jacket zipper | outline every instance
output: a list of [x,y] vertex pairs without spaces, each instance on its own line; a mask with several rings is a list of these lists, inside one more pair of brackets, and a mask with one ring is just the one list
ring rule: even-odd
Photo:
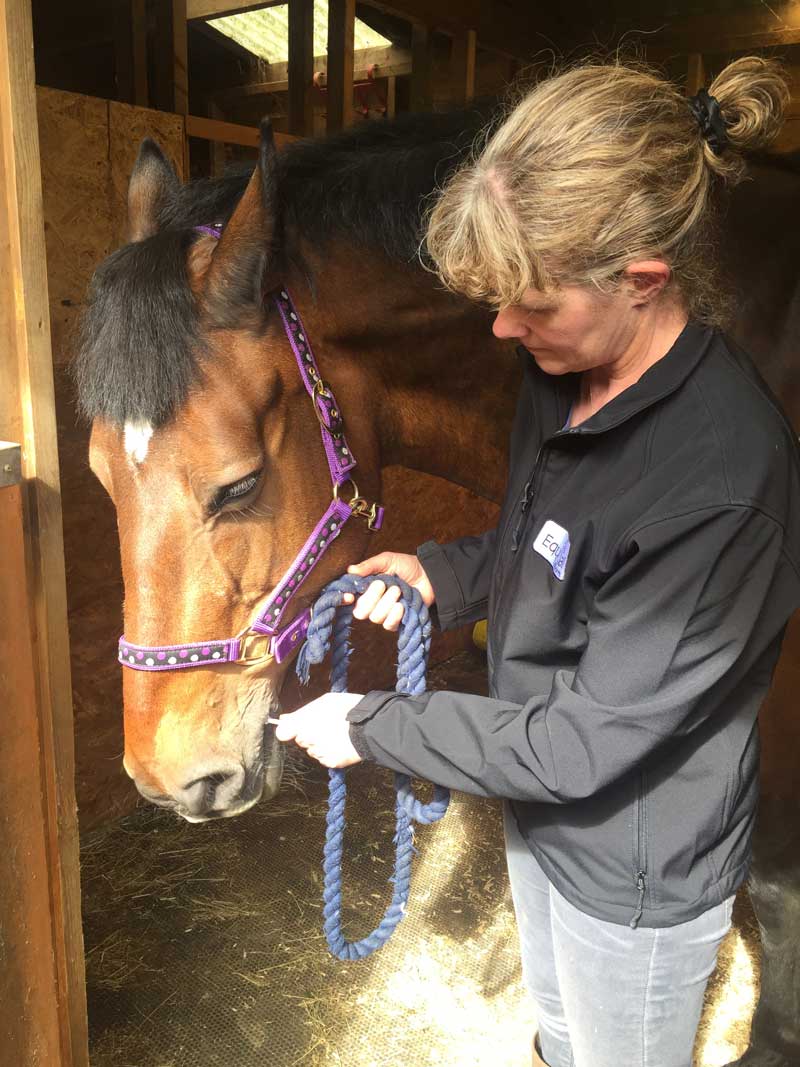
[[[522,494],[504,526],[499,544],[496,549],[496,558],[498,562],[493,581],[493,592],[495,596],[494,606],[496,613],[498,604],[497,593],[500,587],[500,569],[503,564],[503,552],[511,530],[511,552],[517,552],[525,519],[525,515],[535,496],[537,474],[540,460],[543,452],[556,437],[572,435],[576,436],[585,432],[581,427],[565,430],[560,430],[542,442],[538,449],[533,469],[530,478],[525,484]],[[490,628],[489,645],[491,645],[491,630]],[[489,647],[486,652],[491,652]]]
[[646,881],[645,856],[644,795],[645,788],[644,777],[644,772],[641,772],[638,783],[637,800],[636,854],[635,863],[637,869],[635,873],[635,884],[638,894],[637,906],[629,925],[632,929],[636,929],[643,913],[644,901],[647,885]]
[[628,925],[633,929],[637,928],[643,912],[644,900],[646,889],[646,872],[639,870],[636,875],[636,887],[639,894],[637,908],[633,916]]
[[544,442],[538,449],[533,471],[530,478],[526,483],[520,501],[519,514],[512,532],[511,551],[515,553],[518,549],[521,533],[525,520],[525,515],[535,496],[535,484],[540,460],[544,447]]
[[558,431],[545,440],[539,447],[531,476],[525,485],[519,504],[519,515],[513,529],[511,545],[511,551],[516,552],[519,546],[522,530],[525,524],[525,515],[535,498],[536,490],[536,481],[542,454],[552,441],[559,437],[576,436],[584,432],[581,427]]

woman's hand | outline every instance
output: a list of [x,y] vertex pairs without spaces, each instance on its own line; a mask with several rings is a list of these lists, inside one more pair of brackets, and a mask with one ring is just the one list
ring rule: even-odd
[[276,729],[276,738],[283,742],[294,741],[320,763],[329,768],[344,768],[360,762],[361,758],[350,741],[349,726],[346,716],[351,709],[363,699],[361,694],[329,692],[303,706],[294,712],[282,715]]
[[[396,575],[402,579],[419,592],[425,605],[430,607],[435,599],[433,589],[424,569],[415,555],[391,552],[383,552],[348,568],[348,573],[360,576],[382,573]],[[388,631],[397,631],[402,620],[404,607],[398,603],[402,591],[396,586],[388,587],[381,581],[373,581],[358,598],[353,609],[354,617],[360,619],[368,618]],[[345,603],[353,603],[355,598],[353,594],[345,594]]]

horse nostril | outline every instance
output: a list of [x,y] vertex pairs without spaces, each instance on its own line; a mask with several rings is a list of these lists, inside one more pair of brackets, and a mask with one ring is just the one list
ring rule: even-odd
[[233,801],[238,795],[244,782],[244,768],[221,771],[195,778],[184,787],[176,791],[174,795],[179,807],[191,816],[199,816],[231,806]]

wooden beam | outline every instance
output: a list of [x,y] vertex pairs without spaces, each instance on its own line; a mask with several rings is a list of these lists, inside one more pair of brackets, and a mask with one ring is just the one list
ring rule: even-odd
[[188,114],[189,108],[188,65],[188,45],[186,0],[172,0],[173,48],[174,112],[178,114]]
[[355,18],[355,0],[329,0],[328,21],[327,114],[327,131],[331,133],[351,124],[353,120],[354,38]]
[[188,19],[205,19],[221,17],[225,15],[285,4],[288,0],[187,0],[187,15]]
[[310,136],[313,130],[313,0],[289,0],[289,13],[288,108],[290,132],[298,136]]
[[4,1062],[22,1065],[39,1063],[62,1067],[89,1067],[81,917],[78,834],[74,786],[74,743],[61,504],[45,248],[30,0],[0,0],[0,382],[0,436],[22,444],[22,486],[0,489],[0,708],[0,929],[2,933],[0,980],[0,1024]]
[[[375,78],[409,75],[412,71],[411,53],[406,50],[391,47],[360,50],[354,53],[354,81],[366,81],[371,72]],[[288,64],[282,63],[269,64],[270,81],[250,83],[221,90],[213,94],[214,98],[224,107],[226,103],[233,103],[241,99],[288,91]],[[328,76],[328,56],[316,56],[313,62],[314,77],[320,76],[321,84],[326,85]]]
[[412,65],[410,95],[410,111],[427,111],[431,109],[433,96],[432,89],[432,74],[433,68],[432,45],[432,33],[424,26],[413,24],[412,29]]
[[504,4],[488,3],[483,0],[458,0],[457,5],[451,0],[363,0],[369,5],[422,26],[441,31],[451,36],[461,36],[469,29],[475,30],[483,48],[508,57],[517,57],[527,62],[544,47],[552,47],[552,41],[548,33],[553,30],[554,24],[545,7],[531,4],[529,0],[505,0]]
[[[647,42],[679,52],[729,53],[773,46],[784,46],[800,43],[800,0],[777,0],[773,3],[756,5],[749,9],[736,12],[726,12],[723,17],[718,13],[673,20],[665,25],[663,18],[654,18],[653,33],[648,33]],[[636,27],[642,29],[641,18]]]
[[464,103],[468,103],[474,98],[475,88],[476,42],[477,36],[475,30],[467,30],[466,34],[454,38],[452,42],[451,63],[451,77],[455,91],[455,99]]
[[153,68],[154,74],[151,92],[153,106],[157,109],[179,114],[188,114],[188,77],[186,0],[165,0],[155,5],[155,54]]
[[700,88],[706,85],[705,67],[702,53],[692,53],[688,56],[686,90],[687,96],[692,96],[697,93]]
[[148,107],[147,54],[147,33],[146,0],[113,0],[113,18],[117,97],[121,101],[144,107]]
[[[185,120],[187,137],[194,137],[215,142],[234,144],[251,147],[257,147],[259,143],[259,131],[257,127],[252,127],[204,117],[187,115]],[[275,143],[280,147],[284,143],[295,139],[292,135],[274,132]]]

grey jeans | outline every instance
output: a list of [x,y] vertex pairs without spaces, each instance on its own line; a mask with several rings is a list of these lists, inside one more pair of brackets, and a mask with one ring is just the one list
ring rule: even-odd
[[543,1059],[553,1067],[691,1067],[693,1047],[701,1013],[706,984],[715,967],[719,945],[730,927],[733,897],[687,922],[667,928],[632,928],[588,916],[565,899],[550,883],[523,840],[509,805],[504,803],[506,855],[519,934],[524,978],[536,1004]]

